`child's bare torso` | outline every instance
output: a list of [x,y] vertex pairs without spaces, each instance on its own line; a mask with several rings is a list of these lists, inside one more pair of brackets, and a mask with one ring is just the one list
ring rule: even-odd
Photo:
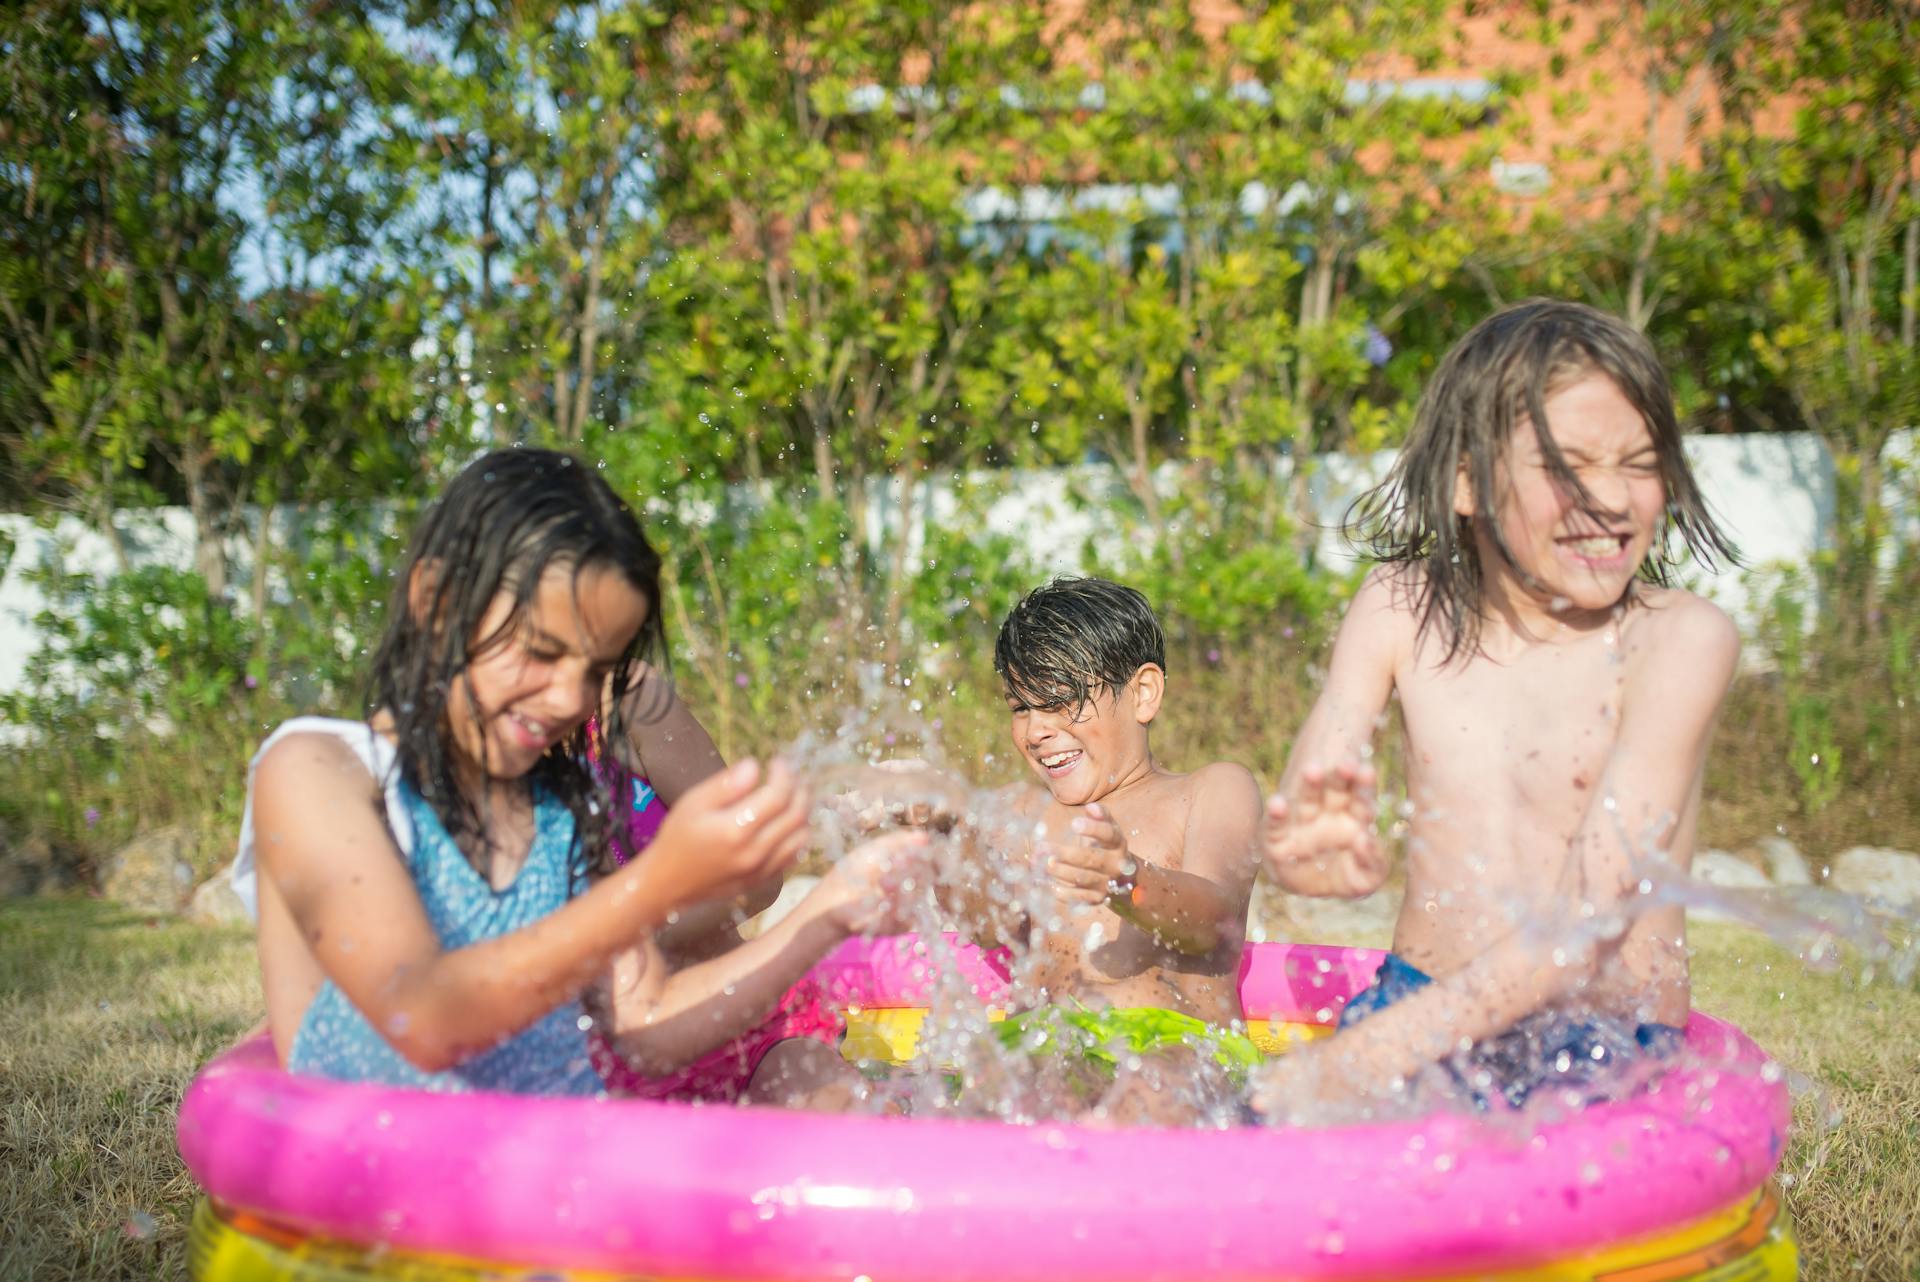
[[[1210,953],[1191,955],[1165,944],[1106,905],[1058,904],[1032,920],[1032,950],[1025,971],[1017,975],[1033,1004],[1078,1000],[1093,1006],[1169,1008],[1220,1025],[1243,1018],[1237,985],[1245,913],[1243,905],[1238,929],[1229,931]],[[1198,775],[1158,771],[1127,789],[1099,801],[1126,837],[1128,851],[1134,858],[1169,870],[1185,870],[1186,838]],[[1049,799],[1034,807],[1040,830],[1034,845],[1074,841],[1070,823],[1084,811]]]
[[[1437,977],[1453,973],[1507,934],[1575,908],[1583,894],[1570,846],[1595,797],[1617,738],[1629,666],[1657,637],[1661,590],[1637,590],[1635,603],[1593,627],[1529,639],[1489,624],[1479,653],[1448,665],[1437,638],[1416,639],[1412,615],[1401,614],[1407,641],[1393,677],[1405,729],[1407,779],[1412,810],[1407,838],[1407,895],[1395,929],[1394,948],[1406,961]],[[1633,923],[1618,952],[1581,1003],[1643,1020],[1684,1023],[1688,1002],[1684,956],[1684,922],[1677,909],[1650,910]],[[1696,782],[1668,849],[1683,870],[1690,859],[1699,794]],[[1620,840],[1640,850],[1649,834],[1622,832]]]

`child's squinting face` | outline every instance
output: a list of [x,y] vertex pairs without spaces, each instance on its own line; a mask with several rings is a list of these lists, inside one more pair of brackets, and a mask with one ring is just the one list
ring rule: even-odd
[[[489,775],[504,780],[526,775],[551,746],[567,737],[597,710],[607,676],[620,661],[646,619],[647,601],[622,573],[610,567],[557,565],[546,568],[516,632],[471,662],[464,673],[478,705],[477,719],[457,685],[447,709],[456,744],[469,760],[484,762]],[[499,595],[476,631],[477,637],[489,637],[511,613],[511,596]]]
[[1080,806],[1096,801],[1138,773],[1147,756],[1147,728],[1140,720],[1134,681],[1117,691],[1097,690],[1083,707],[1032,708],[1010,694],[1008,701],[1013,743],[1055,799],[1065,806]]
[[[1646,420],[1609,377],[1593,372],[1561,388],[1545,399],[1549,431],[1567,464],[1587,489],[1596,510],[1584,509],[1578,495],[1551,475],[1530,422],[1523,421],[1514,428],[1503,491],[1495,515],[1517,567],[1532,583],[1519,585],[1524,593],[1542,599],[1551,613],[1610,610],[1620,602],[1650,550],[1666,500],[1658,453]],[[1497,556],[1484,563],[1500,565]]]

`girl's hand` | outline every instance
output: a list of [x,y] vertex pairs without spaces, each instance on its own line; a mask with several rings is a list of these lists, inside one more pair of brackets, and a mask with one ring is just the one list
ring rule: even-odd
[[1361,898],[1378,890],[1389,869],[1376,832],[1375,773],[1371,767],[1345,761],[1330,773],[1319,766],[1308,766],[1301,773],[1296,797],[1291,801],[1278,794],[1269,800],[1261,834],[1262,851],[1280,886],[1292,893],[1349,898]]
[[681,904],[736,895],[790,866],[810,842],[810,794],[789,766],[776,760],[762,778],[759,765],[749,758],[693,786],[674,805],[642,860],[652,875],[666,879],[670,901]]
[[1070,827],[1077,840],[1065,845],[1049,845],[1045,867],[1060,900],[1096,906],[1132,892],[1139,870],[1139,861],[1130,854],[1126,839],[1105,808],[1096,803],[1087,806],[1083,814],[1072,819]]
[[907,914],[914,892],[932,885],[933,874],[927,833],[911,831],[890,834],[861,844],[834,864],[809,897],[817,896],[836,927],[849,935],[874,935],[902,933],[912,928]]

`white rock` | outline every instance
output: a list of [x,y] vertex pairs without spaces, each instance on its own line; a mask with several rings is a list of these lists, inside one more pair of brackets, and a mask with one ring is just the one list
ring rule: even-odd
[[1753,851],[1759,855],[1766,867],[1768,876],[1774,885],[1783,887],[1810,886],[1813,880],[1807,859],[1792,841],[1783,836],[1775,835],[1763,838],[1753,846]]
[[1738,856],[1722,850],[1709,849],[1696,854],[1692,867],[1692,876],[1696,880],[1712,886],[1740,889],[1755,889],[1768,888],[1773,884],[1768,875]]
[[820,881],[820,877],[802,874],[789,877],[783,885],[774,903],[741,926],[741,934],[743,938],[751,939],[768,929],[789,914],[814,888]]
[[140,836],[111,858],[100,888],[106,896],[128,907],[151,913],[178,913],[194,887],[195,877],[191,857],[195,844],[193,835],[184,825],[172,825]]
[[[1737,891],[1753,891],[1770,889],[1772,884],[1767,875],[1748,861],[1723,850],[1709,849],[1696,853],[1690,873],[1694,881],[1708,887]],[[1688,922],[1743,922],[1746,916],[1709,904],[1692,904],[1685,910]]]
[[186,912],[188,918],[199,923],[215,925],[250,925],[251,920],[243,903],[234,891],[230,877],[223,870],[200,886],[191,897]]
[[1900,906],[1920,905],[1920,855],[1893,849],[1861,846],[1848,849],[1833,859],[1828,885],[1834,889]]

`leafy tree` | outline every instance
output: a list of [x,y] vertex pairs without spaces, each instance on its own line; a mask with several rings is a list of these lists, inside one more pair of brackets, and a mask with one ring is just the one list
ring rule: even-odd
[[141,2],[27,6],[0,17],[0,75],[31,109],[6,136],[0,186],[9,264],[0,281],[0,348],[8,357],[0,399],[8,411],[7,457],[14,484],[85,510],[110,534],[114,504],[130,499],[183,498],[195,516],[198,571],[216,597],[227,589],[223,544],[240,503],[388,481],[410,422],[409,362],[425,300],[389,295],[390,245],[406,175],[368,162],[386,143],[369,108],[405,93],[406,71],[368,26],[374,10],[362,5]]

